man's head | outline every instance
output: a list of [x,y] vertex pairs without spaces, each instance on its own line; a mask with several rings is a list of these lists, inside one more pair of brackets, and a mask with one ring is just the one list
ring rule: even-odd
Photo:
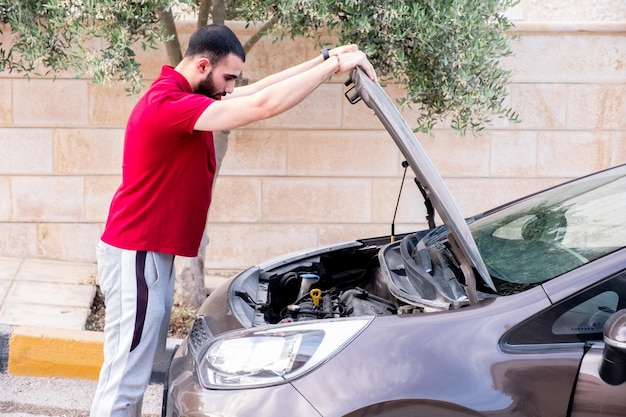
[[204,55],[208,57],[212,65],[217,65],[230,54],[234,54],[240,58],[242,62],[245,62],[245,51],[239,40],[231,29],[224,25],[210,24],[200,28],[191,36],[187,50],[185,54],[185,59],[199,55]]
[[240,42],[234,33],[227,27],[223,25],[211,24],[200,28],[192,35],[183,61],[189,63],[193,69],[188,78],[195,92],[216,99],[233,91],[235,82],[242,70],[245,59],[245,52]]

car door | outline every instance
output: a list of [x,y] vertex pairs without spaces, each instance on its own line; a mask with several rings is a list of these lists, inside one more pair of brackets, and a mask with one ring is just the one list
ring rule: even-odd
[[[568,415],[572,417],[609,417],[626,416],[626,384],[612,386],[601,380],[598,370],[604,345],[602,332],[604,324],[613,313],[626,307],[626,272],[622,271],[604,280],[568,297],[522,323],[506,334],[503,340],[503,347],[512,352],[517,352],[535,350],[558,356],[559,351],[570,358],[573,352],[580,351],[580,365],[576,382],[571,388],[561,387],[571,389],[571,397]],[[528,395],[533,396],[535,402],[544,403],[552,393],[536,390]]]
[[[603,354],[605,343],[597,337],[589,343],[589,348],[583,357],[572,402],[571,417],[617,417],[626,415],[626,383],[614,385],[605,381],[600,375],[600,366],[603,360]],[[625,274],[621,273],[593,289],[594,295],[582,304],[595,303],[595,310],[586,323],[594,328],[602,327],[613,312],[624,308]]]
[[581,366],[572,403],[571,417],[622,417],[626,415],[626,382],[619,385],[611,385],[602,380],[598,372],[602,358],[602,354],[604,347],[604,343],[595,343],[584,356]]

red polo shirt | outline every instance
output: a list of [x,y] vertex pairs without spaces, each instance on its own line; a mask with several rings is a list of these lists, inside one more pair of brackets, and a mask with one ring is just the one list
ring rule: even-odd
[[214,100],[202,95],[193,93],[187,80],[170,66],[164,66],[159,77],[134,107],[126,127],[122,173],[122,183],[112,199],[108,218],[102,240],[109,244],[123,249],[152,251],[184,256],[196,256],[201,242],[211,198],[211,192],[216,166],[212,132],[194,131],[193,127],[201,114]]

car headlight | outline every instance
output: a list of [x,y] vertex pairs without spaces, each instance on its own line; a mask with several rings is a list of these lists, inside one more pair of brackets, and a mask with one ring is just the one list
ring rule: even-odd
[[212,340],[199,352],[197,364],[198,375],[203,386],[207,388],[237,389],[273,385],[301,376],[326,361],[337,353],[360,333],[372,319],[370,316],[351,319],[324,320],[262,327],[226,333]]

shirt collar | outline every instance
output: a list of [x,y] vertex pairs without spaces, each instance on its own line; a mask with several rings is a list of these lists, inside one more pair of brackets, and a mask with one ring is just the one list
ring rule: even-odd
[[163,65],[161,72],[161,77],[173,78],[179,88],[184,92],[193,93],[193,91],[188,81],[182,74],[175,70],[175,68],[169,65]]

